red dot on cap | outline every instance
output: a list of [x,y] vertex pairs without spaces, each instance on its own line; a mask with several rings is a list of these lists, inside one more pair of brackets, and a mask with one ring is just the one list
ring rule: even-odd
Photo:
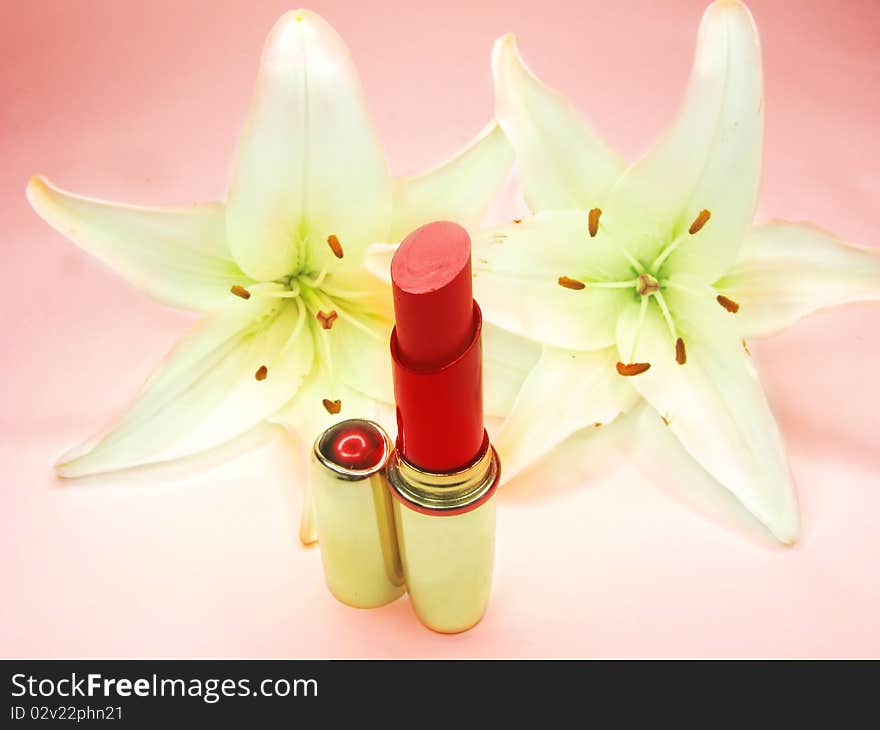
[[386,455],[387,447],[383,434],[371,423],[362,421],[346,421],[338,424],[328,429],[321,440],[320,449],[323,454],[334,463],[352,470],[364,471],[376,468],[382,464]]

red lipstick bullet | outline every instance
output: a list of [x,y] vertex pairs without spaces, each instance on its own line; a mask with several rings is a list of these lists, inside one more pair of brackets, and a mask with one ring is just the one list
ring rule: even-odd
[[391,268],[396,322],[391,341],[398,420],[398,450],[409,463],[425,470],[442,473],[459,470],[471,464],[480,453],[484,440],[482,400],[481,314],[472,294],[470,240],[466,231],[455,223],[437,222],[420,227],[404,240],[393,259]]
[[488,601],[493,565],[495,510],[493,497],[500,474],[500,464],[484,430],[482,402],[481,312],[472,295],[470,239],[465,229],[449,221],[426,224],[409,235],[395,253],[391,266],[396,322],[391,344],[398,427],[397,447],[389,462],[388,475],[395,498],[395,524],[406,583],[417,615],[430,629],[450,633],[466,630],[479,621]]

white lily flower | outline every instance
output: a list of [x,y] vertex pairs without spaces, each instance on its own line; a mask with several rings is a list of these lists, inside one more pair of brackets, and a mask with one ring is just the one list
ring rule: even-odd
[[[353,62],[340,36],[317,14],[298,9],[282,16],[266,41],[249,116],[240,143],[227,203],[163,209],[116,205],[63,192],[39,176],[31,179],[26,192],[35,210],[53,227],[164,304],[208,313],[206,318],[174,348],[127,413],[104,433],[63,457],[56,467],[62,477],[76,477],[167,460],[215,448],[269,418],[299,430],[308,446],[320,427],[339,418],[370,415],[376,402],[392,401],[387,348],[391,322],[391,291],[362,267],[363,251],[371,242],[397,240],[414,225],[440,218],[476,225],[513,162],[513,151],[500,129],[493,123],[459,156],[423,176],[392,181],[370,124]],[[515,388],[502,376],[497,400],[510,400]]]
[[[692,75],[680,115],[660,142],[641,160],[628,167],[592,130],[562,95],[547,88],[524,66],[512,35],[498,39],[493,54],[497,118],[515,147],[532,219],[484,232],[475,242],[475,290],[487,320],[543,344],[543,356],[530,374],[497,440],[508,480],[579,429],[605,424],[645,400],[685,451],[741,501],[781,542],[794,543],[799,533],[798,508],[782,442],[746,345],[747,338],[772,334],[815,309],[853,301],[880,299],[880,257],[805,225],[780,223],[751,227],[759,182],[763,121],[761,58],[756,28],[748,9],[738,0],[718,0],[707,9],[700,27]],[[372,271],[384,268],[383,249],[371,249],[367,261]]]

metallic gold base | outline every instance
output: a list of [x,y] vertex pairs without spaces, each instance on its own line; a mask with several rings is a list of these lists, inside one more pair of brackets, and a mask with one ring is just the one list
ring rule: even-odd
[[358,608],[372,608],[384,605],[399,598],[406,590],[396,540],[393,512],[393,500],[383,479],[374,478],[368,488],[343,486],[336,489],[318,488],[315,492],[321,553],[326,583],[332,594],[343,603]]
[[392,506],[402,567],[415,612],[422,623],[431,629],[443,633],[457,633],[472,628],[482,618],[488,602],[492,581],[495,535],[495,508],[494,491],[500,476],[500,465],[497,455],[487,440],[480,456],[472,466],[451,474],[434,474],[420,470],[405,461],[395,452],[388,463],[388,478],[397,498]]

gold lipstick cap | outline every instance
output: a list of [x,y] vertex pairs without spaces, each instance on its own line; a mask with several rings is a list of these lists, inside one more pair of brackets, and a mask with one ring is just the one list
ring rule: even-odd
[[359,608],[373,608],[389,603],[406,592],[396,536],[391,497],[384,472],[392,449],[385,431],[376,423],[362,419],[352,419],[330,426],[315,441],[311,468],[321,555],[326,582],[331,593],[344,604]]
[[480,621],[487,607],[492,584],[495,538],[495,492],[500,476],[500,464],[496,453],[486,437],[481,453],[474,463],[462,470],[447,474],[436,474],[423,471],[405,461],[397,452],[392,453],[388,468],[388,478],[395,495],[394,512],[401,561],[412,604],[420,621],[429,628],[440,633],[457,633],[470,629]]

